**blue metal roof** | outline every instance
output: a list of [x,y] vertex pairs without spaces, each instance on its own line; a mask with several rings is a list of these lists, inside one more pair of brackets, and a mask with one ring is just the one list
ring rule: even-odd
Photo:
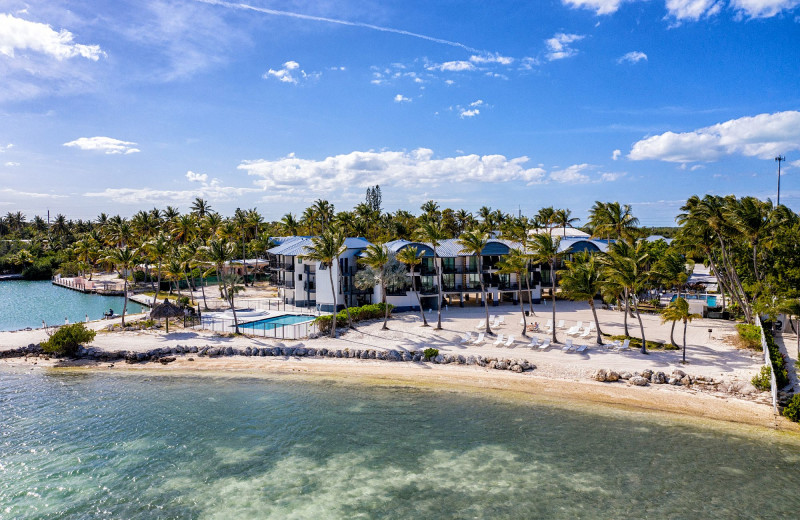
[[577,237],[573,238],[567,237],[560,240],[558,251],[561,252],[572,252],[587,251],[594,252],[598,251],[603,252],[607,252],[609,244],[609,240],[602,240]]
[[411,246],[416,247],[420,253],[421,252],[423,257],[433,257],[433,250],[428,244],[421,242],[413,242],[402,239],[388,242],[385,245],[389,250],[395,253],[406,247]]
[[[312,237],[305,236],[285,237],[284,241],[279,245],[266,251],[273,255],[296,256],[304,254],[307,247],[311,246],[312,242]],[[370,242],[361,237],[350,237],[345,239],[345,246],[349,249],[364,249],[370,245]]]

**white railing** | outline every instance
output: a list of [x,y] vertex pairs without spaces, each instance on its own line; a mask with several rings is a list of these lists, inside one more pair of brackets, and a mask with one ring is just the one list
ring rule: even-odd
[[[309,321],[300,323],[283,325],[269,322],[261,323],[245,324],[239,323],[239,332],[244,335],[258,337],[278,339],[290,339],[294,340],[308,337],[318,333],[318,327],[313,321],[314,315],[308,314]],[[234,320],[230,318],[225,318],[203,315],[200,323],[197,327],[215,332],[228,333],[234,333],[236,329]]]
[[770,381],[772,404],[775,413],[778,413],[777,404],[777,383],[773,365],[771,360],[770,353],[766,340],[764,330],[759,316],[756,314],[756,325],[759,327],[761,335],[761,343],[765,359],[765,365],[769,367],[770,371]]

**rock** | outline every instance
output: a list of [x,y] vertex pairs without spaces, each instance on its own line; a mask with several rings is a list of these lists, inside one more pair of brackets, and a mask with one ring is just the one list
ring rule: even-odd
[[302,357],[306,356],[308,352],[307,349],[301,347],[295,349],[294,354],[296,356]]
[[593,374],[592,378],[597,381],[601,382],[605,382],[607,379],[607,372],[609,372],[605,369],[599,369]]
[[462,365],[467,363],[466,357],[460,354],[456,356],[456,360],[458,364],[462,364]]
[[270,349],[270,354],[273,356],[277,357],[282,355],[282,348],[276,346]]
[[620,379],[620,375],[616,372],[612,370],[608,370],[606,375],[606,379],[605,380],[609,382],[614,382],[619,380]]
[[475,356],[473,355],[471,355],[466,358],[466,364],[469,365],[473,365],[477,364],[477,360]]
[[382,350],[382,351],[377,352],[376,357],[376,359],[385,360],[389,359],[388,358],[387,355],[388,357],[387,351]]
[[479,355],[476,359],[476,364],[481,367],[487,367],[488,363],[483,357]]
[[439,354],[433,358],[434,363],[438,363],[440,364],[444,363],[444,356],[443,356],[440,354]]
[[687,375],[681,379],[681,383],[685,386],[690,386],[692,383],[691,377]]
[[159,359],[159,361],[160,363],[165,365],[169,363],[174,362],[176,359],[176,357],[163,357]]
[[675,369],[671,374],[673,378],[677,378],[681,379],[686,376],[686,373],[681,370],[677,369]]
[[640,386],[647,386],[648,384],[648,379],[647,379],[642,376],[633,376],[628,382],[629,385]]
[[488,361],[485,366],[490,369],[494,369],[497,363],[497,361],[493,360],[489,361]]
[[335,355],[336,358],[343,358],[344,356],[342,350],[336,350]]
[[646,369],[642,371],[641,376],[642,377],[649,380],[651,377],[653,373],[653,371],[649,369]]
[[376,359],[377,357],[377,352],[374,350],[369,350],[369,359]]
[[511,366],[510,370],[516,373],[521,373],[524,371],[522,367],[518,364],[515,364]]
[[317,350],[313,348],[309,348],[308,350],[307,348],[307,356],[311,357],[315,357],[317,354]]
[[387,354],[387,358],[391,361],[402,361],[402,356],[399,351],[395,350],[390,350]]
[[506,360],[502,360],[495,363],[494,368],[498,370],[505,370],[509,368],[509,364]]
[[290,347],[284,347],[278,349],[280,353],[280,355],[285,356],[290,356],[294,354],[294,349]]
[[651,376],[650,381],[651,379],[651,383],[658,384],[663,384],[667,382],[666,376],[664,372],[658,371],[659,372],[654,372]]
[[367,350],[366,350],[362,352],[360,358],[363,359],[369,359],[369,355]]
[[680,385],[682,380],[676,377],[670,377],[668,381],[669,384],[672,385]]
[[403,352],[402,356],[402,360],[405,362],[408,362],[413,360],[413,356],[411,353],[407,352]]
[[253,349],[249,346],[245,348],[245,356],[252,356],[252,353]]
[[191,346],[189,350],[190,353],[198,353],[199,350],[197,346]]
[[148,355],[145,353],[141,353],[141,352],[136,354],[136,360],[142,362],[140,361],[144,361],[148,359]]
[[323,348],[319,351],[321,356],[327,356],[329,352],[329,349],[325,348]]

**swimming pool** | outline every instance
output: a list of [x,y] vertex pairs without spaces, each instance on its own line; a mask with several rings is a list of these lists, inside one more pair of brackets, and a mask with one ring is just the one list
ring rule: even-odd
[[[712,307],[712,308],[717,306],[717,300],[716,296],[712,295],[694,295],[690,294],[688,295],[682,294],[681,297],[688,300],[706,300],[708,307]],[[673,295],[671,301],[675,301],[677,299],[677,295]]]
[[248,328],[256,330],[272,330],[282,326],[313,321],[316,317],[307,315],[292,315],[285,315],[268,318],[246,323],[238,325],[241,328]]

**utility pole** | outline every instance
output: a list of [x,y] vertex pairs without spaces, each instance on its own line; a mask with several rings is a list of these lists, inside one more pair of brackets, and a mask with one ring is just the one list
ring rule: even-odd
[[777,198],[776,209],[780,204],[780,184],[781,166],[781,162],[786,160],[785,156],[778,155],[775,159],[776,162],[778,162],[778,169],[777,192]]

